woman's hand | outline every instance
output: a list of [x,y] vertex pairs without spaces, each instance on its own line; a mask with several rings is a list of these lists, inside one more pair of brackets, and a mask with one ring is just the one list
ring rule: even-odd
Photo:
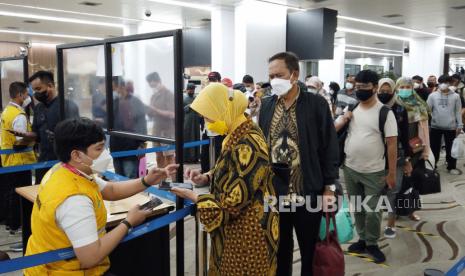
[[403,168],[404,174],[405,175],[409,177],[410,177],[413,170],[413,169],[412,165],[410,161],[406,161]]
[[195,203],[197,203],[198,199],[198,194],[193,191],[188,189],[180,188],[172,188],[170,191],[175,194],[175,195],[183,198],[188,199]]
[[141,210],[139,205],[136,205],[136,206],[130,209],[128,213],[126,218],[129,223],[134,227],[144,222],[148,215],[149,216],[152,212],[152,210]]
[[197,170],[187,169],[185,173],[185,178],[187,178],[193,182],[195,184],[201,186],[209,184],[209,178],[205,175],[207,174],[201,174],[200,171],[201,170]]
[[155,167],[149,170],[147,174],[144,178],[148,185],[155,185],[159,183],[161,181],[167,178],[167,177],[176,173],[178,168],[179,168],[179,164],[172,164],[168,165],[164,168],[157,168]]

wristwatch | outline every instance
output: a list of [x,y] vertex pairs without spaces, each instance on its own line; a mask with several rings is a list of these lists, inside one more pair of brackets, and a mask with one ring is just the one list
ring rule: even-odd
[[405,162],[410,162],[411,160],[411,158],[410,157],[406,157],[405,160]]
[[328,190],[332,192],[336,192],[336,185],[334,184],[330,185],[326,185],[325,187],[327,191]]
[[128,229],[128,233],[129,232],[132,230],[133,226],[129,223],[127,219],[125,219],[121,221],[120,224],[124,224]]

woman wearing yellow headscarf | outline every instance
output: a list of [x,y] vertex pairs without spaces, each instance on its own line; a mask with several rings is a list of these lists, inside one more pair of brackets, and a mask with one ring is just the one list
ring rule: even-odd
[[222,150],[213,170],[206,174],[201,175],[199,171],[187,171],[188,176],[195,184],[205,184],[211,181],[210,194],[198,195],[190,190],[174,188],[172,192],[179,196],[189,199],[196,203],[199,219],[211,236],[211,249],[209,275],[276,275],[276,257],[279,233],[279,222],[278,213],[265,210],[265,198],[276,195],[272,185],[273,174],[269,162],[267,143],[259,127],[243,114],[248,106],[247,98],[239,91],[230,90],[224,85],[217,83],[212,83],[203,89],[190,107],[205,118],[208,129],[221,135],[227,135],[223,143]]

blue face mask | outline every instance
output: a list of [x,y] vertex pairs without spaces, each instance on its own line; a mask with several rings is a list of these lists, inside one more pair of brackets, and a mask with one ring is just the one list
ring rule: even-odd
[[412,89],[399,89],[398,96],[402,98],[407,98],[411,96],[412,96],[413,92],[412,93]]

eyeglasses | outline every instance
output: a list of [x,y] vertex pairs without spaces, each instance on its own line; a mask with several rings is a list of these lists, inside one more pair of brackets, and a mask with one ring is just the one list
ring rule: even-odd
[[356,90],[366,90],[373,89],[373,88],[372,84],[356,84],[355,87]]

